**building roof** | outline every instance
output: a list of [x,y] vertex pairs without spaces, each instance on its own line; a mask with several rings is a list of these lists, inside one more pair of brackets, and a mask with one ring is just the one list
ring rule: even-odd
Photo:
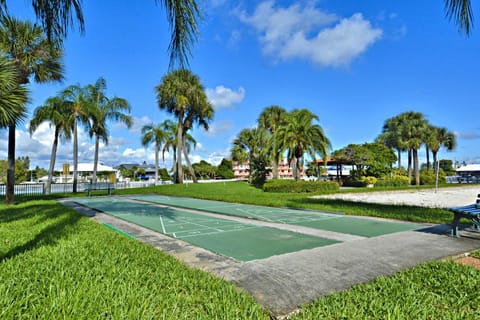
[[[78,163],[78,171],[81,172],[93,172],[93,163]],[[108,166],[98,163],[97,170],[97,172],[107,171],[110,172],[116,172],[117,170],[109,166]],[[70,172],[73,172],[73,165],[70,165]]]
[[461,167],[456,169],[457,172],[470,172],[475,171],[480,172],[480,164],[469,164],[465,166],[463,166]]

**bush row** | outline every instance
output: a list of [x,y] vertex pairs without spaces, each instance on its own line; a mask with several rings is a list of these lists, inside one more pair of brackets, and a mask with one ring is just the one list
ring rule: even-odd
[[392,178],[388,178],[380,179],[376,182],[375,186],[378,187],[392,187],[409,186],[410,184],[410,180],[408,177],[404,176],[393,176]]
[[319,193],[324,193],[339,190],[339,186],[337,182],[329,181],[305,181],[283,180],[276,179],[268,181],[264,184],[263,189],[265,192],[288,193],[312,192]]

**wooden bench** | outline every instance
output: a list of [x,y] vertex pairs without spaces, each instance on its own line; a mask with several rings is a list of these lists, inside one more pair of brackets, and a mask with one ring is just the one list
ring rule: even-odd
[[458,226],[460,219],[465,218],[469,220],[473,223],[473,227],[475,231],[480,231],[480,194],[478,194],[477,199],[475,204],[459,207],[450,208],[449,210],[454,213],[454,218],[452,224],[452,228],[451,235],[454,237],[460,237],[458,229]]
[[115,184],[102,182],[100,183],[92,183],[88,185],[87,186],[85,190],[86,191],[88,192],[88,197],[91,197],[92,191],[101,190],[108,190],[108,194],[111,195],[113,190],[115,189]]

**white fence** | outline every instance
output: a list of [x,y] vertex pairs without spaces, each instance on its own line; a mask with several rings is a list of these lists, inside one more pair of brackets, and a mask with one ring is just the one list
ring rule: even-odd
[[[15,195],[44,195],[46,191],[45,184],[43,183],[26,183],[22,184],[15,184]],[[155,184],[154,182],[146,182],[137,181],[133,182],[117,182],[115,185],[115,189],[119,189],[140,188],[154,186]],[[51,194],[68,193],[73,193],[73,183],[52,183],[51,186]],[[82,192],[86,191],[90,183],[86,182],[79,182],[77,186],[77,191]],[[0,184],[0,195],[6,195],[6,184]],[[172,182],[164,181],[156,184],[165,184]]]

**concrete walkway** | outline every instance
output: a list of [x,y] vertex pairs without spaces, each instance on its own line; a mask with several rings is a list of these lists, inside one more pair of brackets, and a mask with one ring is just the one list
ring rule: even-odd
[[[194,268],[205,270],[235,284],[248,292],[269,311],[275,316],[285,315],[314,300],[337,291],[347,289],[356,284],[370,281],[379,276],[388,275],[424,262],[460,255],[480,248],[480,233],[461,231],[462,238],[449,238],[450,227],[446,225],[430,226],[418,231],[407,231],[371,238],[350,238],[345,242],[333,245],[306,250],[243,263],[213,253],[181,241],[102,213],[89,210],[68,200],[62,202],[101,223],[108,223],[133,235],[138,239],[174,256]],[[317,231],[303,229],[307,233],[314,233]],[[249,223],[256,224],[257,221],[247,219]],[[295,232],[302,232],[301,228]]]

